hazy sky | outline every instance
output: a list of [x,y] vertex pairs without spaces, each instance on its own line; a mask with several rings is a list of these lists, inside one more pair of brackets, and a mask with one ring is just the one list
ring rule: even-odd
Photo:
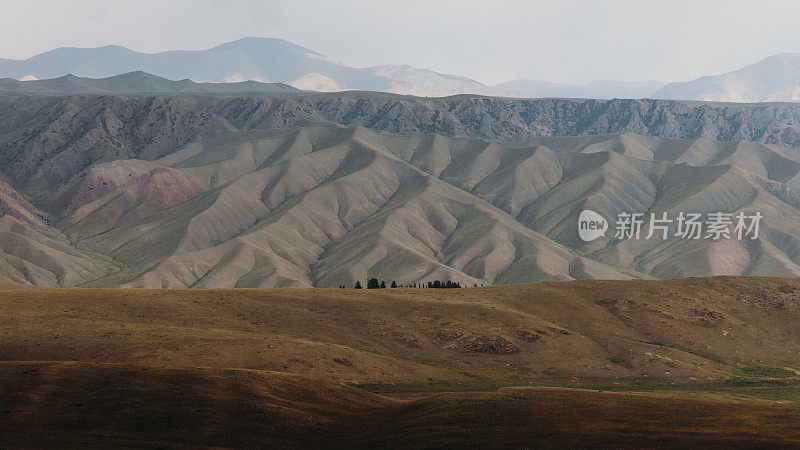
[[281,37],[357,67],[393,63],[402,63],[470,77],[489,84],[521,77],[570,83],[585,82],[595,79],[679,81],[728,71],[781,52],[800,52],[800,2],[793,0],[705,0],[681,1],[615,0],[599,1],[409,0],[397,1],[323,0],[239,1],[171,0],[63,0],[57,1],[26,0],[3,3],[0,15],[0,57],[20,59],[60,46],[90,47],[116,43],[138,51],[151,52],[173,49],[202,49],[246,36]]

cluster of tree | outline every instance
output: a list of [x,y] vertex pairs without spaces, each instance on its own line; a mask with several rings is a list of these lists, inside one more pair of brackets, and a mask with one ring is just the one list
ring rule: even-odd
[[[379,281],[377,278],[372,278],[367,281],[366,289],[373,289],[386,288],[387,286],[384,280]],[[360,281],[356,281],[354,288],[357,289],[362,289],[363,287]],[[394,288],[398,287],[395,281],[392,281],[390,287]],[[344,285],[340,285],[341,289],[345,287]]]
[[460,282],[455,282],[448,280],[444,282],[438,280],[426,283],[428,288],[461,288]]
[[[444,281],[437,280],[432,282],[427,282],[427,284],[419,283],[408,284],[402,287],[423,288],[462,288],[460,282],[455,282],[450,280]],[[381,280],[380,281],[376,278],[372,278],[367,281],[366,289],[381,289],[387,287],[385,281]],[[356,281],[354,287],[356,289],[364,289],[360,281]],[[396,282],[392,281],[389,287],[392,288],[397,288],[398,286]],[[345,285],[339,285],[340,288],[345,288]],[[477,282],[474,286],[477,287]]]

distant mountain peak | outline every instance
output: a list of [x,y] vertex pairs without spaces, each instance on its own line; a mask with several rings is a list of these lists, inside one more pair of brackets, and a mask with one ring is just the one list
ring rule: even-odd
[[236,48],[250,50],[268,50],[278,48],[290,49],[302,53],[309,53],[321,56],[325,56],[319,53],[286,40],[278,38],[262,37],[245,37],[240,39],[218,45],[205,51],[210,51],[218,49],[223,49]]
[[705,76],[689,81],[668,84],[653,94],[654,98],[734,102],[791,101],[798,101],[796,87],[800,81],[800,53],[783,53],[770,56],[759,61],[736,70],[713,76]]
[[489,95],[508,95],[509,93],[499,88],[484,85],[470,78],[439,73],[432,70],[405,65],[391,65],[361,68],[356,68],[315,51],[279,38],[257,37],[247,37],[202,50],[179,50],[154,53],[140,53],[118,45],[89,48],[61,48],[42,53],[26,60],[0,60],[0,78],[7,77],[11,78],[34,77],[40,80],[59,78],[67,74],[94,79],[108,78],[123,74],[142,72],[170,80],[193,80],[197,82],[236,83],[250,80],[283,83],[303,89],[338,90],[362,90],[433,96],[445,96],[466,93]]

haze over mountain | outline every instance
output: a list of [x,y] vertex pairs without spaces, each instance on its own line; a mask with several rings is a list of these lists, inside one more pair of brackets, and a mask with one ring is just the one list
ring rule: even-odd
[[490,95],[505,94],[499,89],[487,86],[468,78],[437,73],[429,70],[405,65],[386,65],[363,68],[355,68],[284,40],[268,38],[245,38],[206,50],[194,51],[177,50],[151,54],[141,53],[119,46],[108,46],[96,48],[58,48],[24,60],[0,59],[0,77],[48,79],[71,74],[82,77],[104,78],[137,71],[142,71],[172,80],[190,79],[197,82],[232,82],[251,81],[285,83],[304,90],[332,91],[356,89],[418,95],[449,95],[469,92]]
[[[465,96],[445,99],[420,99],[383,94],[343,93],[268,97],[40,96],[15,94],[0,98],[0,160],[4,179],[0,228],[0,273],[2,280],[50,286],[206,287],[287,286],[337,286],[374,276],[404,284],[446,278],[467,283],[512,283],[579,278],[667,277],[725,274],[800,275],[800,200],[794,192],[800,185],[800,155],[781,145],[714,141],[737,135],[778,142],[791,136],[791,126],[766,135],[762,126],[746,126],[740,118],[798,114],[794,105],[713,106],[664,101],[515,100]],[[577,237],[577,214],[586,207],[613,219],[619,212],[759,212],[764,216],[760,240],[613,240],[610,235],[587,244]],[[691,139],[635,136],[630,129]],[[479,136],[517,140],[504,145]],[[600,131],[624,131],[600,136],[588,135]]]
[[[247,81],[269,82],[289,84],[299,89],[321,91],[362,90],[377,91],[424,96],[443,96],[469,93],[474,94],[531,97],[639,98],[648,96],[664,84],[657,82],[630,82],[596,81],[582,85],[571,85],[522,79],[493,86],[488,86],[469,78],[438,73],[427,69],[403,65],[385,65],[363,68],[354,68],[313,51],[280,39],[260,38],[246,38],[209,49],[197,51],[171,51],[152,54],[141,53],[119,46],[108,46],[96,48],[58,48],[24,60],[0,59],[0,77],[27,80],[59,78],[58,86],[65,84],[60,78],[70,74],[85,78],[107,78],[131,72],[145,72],[171,80],[193,80],[197,82],[225,83]],[[9,81],[4,82],[8,90],[31,92],[49,92],[40,86],[35,88],[17,84],[8,89]],[[122,92],[121,88],[111,88],[110,80],[101,87],[109,92]],[[106,92],[91,86],[80,93]],[[57,92],[70,93],[78,86],[67,86]],[[188,92],[206,92],[199,87]],[[179,92],[187,92],[184,87],[176,86]],[[254,92],[241,90],[237,87],[230,90],[240,92]]]
[[[489,86],[467,77],[439,73],[428,69],[396,64],[357,68],[281,39],[249,37],[204,50],[178,50],[149,54],[114,45],[94,48],[57,48],[23,60],[0,59],[0,77],[26,81],[51,80],[29,86],[2,79],[0,87],[11,91],[53,93],[246,93],[265,92],[273,89],[252,82],[290,85],[298,89],[327,92],[349,90],[373,91],[422,96],[445,96],[463,94],[477,94],[495,96],[545,98],[549,97],[607,99],[618,98],[643,98],[735,102],[800,101],[800,54],[789,53],[776,55],[740,69],[716,76],[705,76],[691,81],[667,83],[656,81],[618,81],[596,80],[583,84],[568,84],[522,78]],[[115,76],[141,71],[164,79],[148,90],[144,80],[141,90],[133,89]],[[198,86],[168,85],[167,80],[194,81]],[[209,83],[233,83],[232,87],[210,86]],[[63,79],[70,75],[81,79]]]
[[690,81],[668,84],[651,95],[655,98],[734,102],[779,102],[784,101],[793,102],[800,101],[800,53],[786,53],[769,57],[765,59],[737,70],[714,76],[706,76]]
[[656,81],[617,81],[597,80],[584,84],[574,85],[533,80],[525,78],[497,84],[497,87],[524,97],[543,98],[548,97],[605,99],[622,98],[630,99],[650,97],[655,92],[667,83]]
[[132,72],[110,77],[98,79],[94,78],[78,77],[72,74],[52,79],[21,81],[10,78],[0,79],[0,91],[63,95],[82,94],[243,94],[289,92],[299,92],[297,88],[281,83],[265,83],[253,81],[248,81],[224,83],[197,83],[187,79],[179,81],[173,81],[143,72]]

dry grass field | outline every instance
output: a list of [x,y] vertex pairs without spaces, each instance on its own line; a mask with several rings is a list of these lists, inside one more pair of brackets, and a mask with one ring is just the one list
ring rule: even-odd
[[677,445],[800,445],[800,279],[716,277],[658,281],[576,281],[461,289],[287,289],[187,290],[7,289],[0,291],[0,436],[1,446],[265,446],[375,445],[388,446],[573,446],[658,447]]
[[407,446],[568,447],[595,446],[638,447],[696,445],[800,445],[800,409],[794,406],[728,394],[657,392],[614,392],[569,388],[509,388],[486,392],[440,393],[401,399],[373,394],[351,387],[297,375],[253,370],[146,367],[110,364],[63,363],[0,363],[0,374],[5,382],[0,387],[3,405],[0,435],[4,446],[59,447],[114,446],[312,447],[349,446]]

